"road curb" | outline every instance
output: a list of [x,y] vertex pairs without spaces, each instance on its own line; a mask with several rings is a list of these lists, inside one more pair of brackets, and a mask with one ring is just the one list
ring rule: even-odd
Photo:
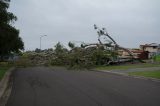
[[131,75],[124,73],[116,72],[105,70],[96,70],[92,69],[92,71],[102,72],[107,73],[115,74],[118,75],[122,75],[123,76],[135,78],[139,79],[148,80],[156,82],[160,82],[160,79],[154,78],[145,77],[141,76]]
[[[15,70],[15,67],[10,68],[7,72],[6,72],[4,76],[0,82],[0,102],[3,102],[2,101],[2,99],[5,92],[9,84],[11,73],[12,75],[13,70]],[[0,103],[1,105],[2,103]]]

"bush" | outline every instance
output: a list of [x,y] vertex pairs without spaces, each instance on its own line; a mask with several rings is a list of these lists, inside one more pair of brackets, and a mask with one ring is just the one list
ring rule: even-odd
[[28,56],[24,55],[22,56],[16,61],[15,61],[14,65],[18,67],[22,67],[33,66],[33,65],[29,59]]
[[7,62],[0,62],[0,66],[2,67],[6,67],[10,64]]

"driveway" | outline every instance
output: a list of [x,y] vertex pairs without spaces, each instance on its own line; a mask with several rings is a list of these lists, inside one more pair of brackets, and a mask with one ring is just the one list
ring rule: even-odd
[[13,85],[11,94],[7,104],[7,106],[160,106],[160,83],[147,80],[133,78],[131,77],[123,76],[110,73],[106,73],[93,71],[70,71],[63,68],[52,68],[54,69],[43,67],[34,67],[32,68],[24,68],[18,69],[14,72],[13,77]]

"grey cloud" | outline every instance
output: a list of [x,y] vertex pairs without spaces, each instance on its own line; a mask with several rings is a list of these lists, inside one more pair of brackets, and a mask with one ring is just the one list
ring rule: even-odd
[[65,44],[70,41],[97,42],[97,37],[96,33],[93,28],[93,24],[97,24],[101,27],[106,27],[108,31],[113,37],[117,42],[123,46],[130,47],[138,47],[139,44],[146,43],[150,43],[154,42],[156,43],[160,43],[160,29],[159,31],[160,24],[159,20],[160,16],[159,0],[99,0],[40,0],[26,0],[24,1],[20,0],[11,1],[11,6],[10,10],[17,15],[19,20],[16,22],[15,26],[21,30],[20,36],[24,39],[26,50],[30,49],[32,50],[39,47],[39,36],[45,34],[49,35],[43,39],[43,48],[50,48],[54,46],[52,45],[59,41]]

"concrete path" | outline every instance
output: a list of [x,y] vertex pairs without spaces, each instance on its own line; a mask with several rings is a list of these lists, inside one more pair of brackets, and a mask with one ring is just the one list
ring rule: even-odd
[[114,72],[122,74],[126,74],[130,72],[134,72],[143,71],[152,71],[159,70],[160,72],[160,67],[149,67],[145,68],[136,68],[121,70],[123,69],[117,70],[119,69],[113,70],[100,70],[104,72],[106,71],[107,72]]
[[130,77],[122,76],[114,74],[91,71],[68,71],[63,68],[56,68],[52,69],[43,67],[35,67],[33,68],[29,68],[19,69],[14,73],[13,88],[11,95],[7,104],[7,106],[160,106],[160,83],[141,79],[137,79]]

